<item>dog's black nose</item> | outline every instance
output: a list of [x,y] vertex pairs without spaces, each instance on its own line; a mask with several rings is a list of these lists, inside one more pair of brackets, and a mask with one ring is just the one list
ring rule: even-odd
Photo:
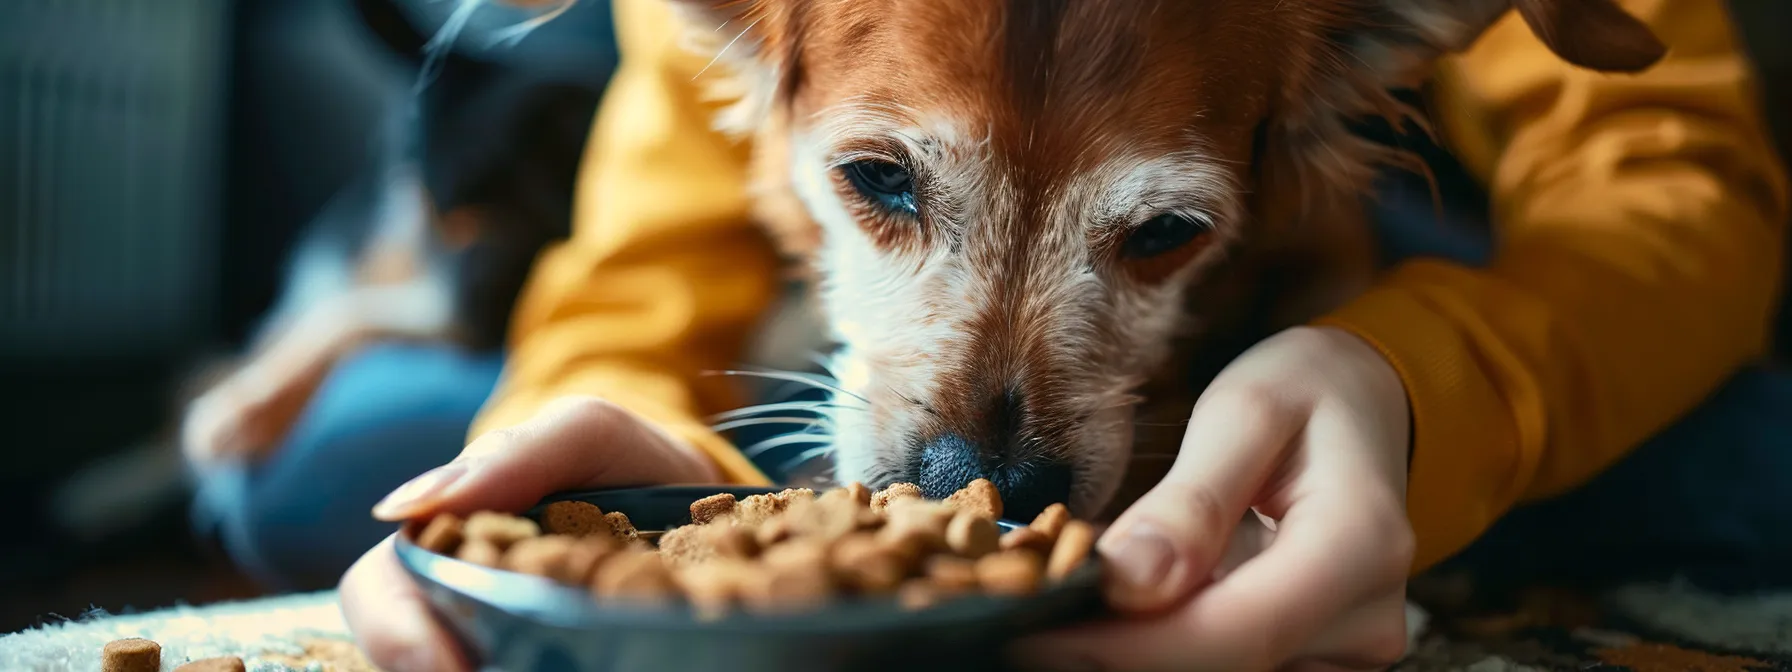
[[975,479],[984,478],[995,484],[1003,500],[1004,518],[1024,522],[1029,521],[1052,503],[1068,503],[1072,482],[1070,466],[1061,462],[1038,459],[1011,460],[982,449],[956,434],[941,434],[924,445],[921,452],[919,485],[925,496],[936,499],[947,497]]

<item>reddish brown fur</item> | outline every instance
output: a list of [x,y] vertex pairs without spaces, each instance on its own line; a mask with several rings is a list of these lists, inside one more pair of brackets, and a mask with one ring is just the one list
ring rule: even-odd
[[[1223,358],[1256,335],[1302,321],[1347,299],[1367,278],[1374,258],[1360,205],[1376,165],[1406,161],[1399,153],[1350,138],[1342,122],[1357,116],[1384,116],[1401,122],[1413,114],[1386,94],[1387,85],[1423,74],[1403,69],[1473,35],[1438,36],[1434,25],[1392,26],[1427,1],[1471,25],[1498,0],[1097,0],[854,0],[850,2],[766,0],[703,7],[750,32],[745,69],[775,80],[747,130],[756,137],[761,216],[788,254],[813,258],[822,237],[791,189],[790,139],[846,101],[872,102],[968,123],[987,133],[985,154],[1016,217],[978,224],[996,231],[1004,245],[964,250],[969,265],[1001,278],[959,349],[904,358],[940,356],[965,363],[932,380],[928,404],[894,391],[870,391],[873,423],[887,422],[898,407],[918,403],[937,427],[984,442],[1008,435],[1049,454],[1077,449],[1058,440],[1092,410],[1078,407],[1063,385],[1104,362],[1068,361],[1045,338],[1055,307],[1028,295],[1035,256],[1049,252],[1047,222],[1075,181],[1121,156],[1168,156],[1198,148],[1247,194],[1242,213],[1211,204],[1221,216],[1207,235],[1173,253],[1144,262],[1120,260],[1112,251],[1132,222],[1091,222],[1089,248],[1102,251],[1109,281],[1146,287],[1172,281],[1188,283],[1186,314],[1223,339],[1179,342],[1169,363],[1139,389],[1152,403],[1140,417],[1184,417],[1202,381],[1186,373],[1204,356]],[[1632,25],[1601,31],[1624,16],[1605,0],[1524,0],[1533,26],[1553,21],[1550,47],[1580,63],[1637,66],[1651,51]],[[836,188],[869,239],[891,257],[957,243],[927,223],[926,166],[921,164],[922,222],[898,221],[852,205],[851,188],[836,174]],[[1373,68],[1350,50],[1351,39],[1390,34],[1412,54]],[[1135,453],[1174,452],[1180,431],[1142,435]],[[1107,343],[1130,325],[1103,323],[1093,339]],[[865,153],[900,154],[865,137]],[[928,326],[941,315],[923,310],[913,319]],[[989,414],[1011,399],[1013,414]]]

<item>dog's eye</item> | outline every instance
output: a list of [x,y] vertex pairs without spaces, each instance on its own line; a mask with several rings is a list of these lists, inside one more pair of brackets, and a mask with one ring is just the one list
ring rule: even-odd
[[908,170],[899,165],[885,161],[863,160],[846,164],[842,169],[847,179],[862,196],[880,206],[896,212],[912,214],[917,211],[912,176]]
[[1164,214],[1150,219],[1133,231],[1122,244],[1120,252],[1124,257],[1132,259],[1149,259],[1178,249],[1200,236],[1208,228],[1203,224],[1174,214]]

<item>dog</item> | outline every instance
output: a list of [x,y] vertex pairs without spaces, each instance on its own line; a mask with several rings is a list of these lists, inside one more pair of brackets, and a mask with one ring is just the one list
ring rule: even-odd
[[677,6],[737,101],[717,122],[720,128],[752,141],[757,217],[785,253],[813,271],[816,301],[836,347],[826,362],[841,392],[825,412],[834,434],[834,469],[838,481],[915,482],[936,498],[976,478],[991,479],[1018,520],[1062,500],[1080,517],[1111,517],[1163,476],[1197,394],[1218,368],[1257,339],[1324,313],[1362,291],[1375,268],[1363,201],[1378,170],[1389,165],[1424,169],[1411,156],[1355,135],[1351,124],[1370,118],[1423,129],[1423,117],[1389,92],[1420,86],[1437,57],[1462,48],[1514,9],[1552,51],[1571,64],[1606,72],[1635,72],[1658,61],[1665,49],[1645,25],[1610,0],[930,0],[830,2],[795,0],[668,0]]
[[[187,404],[181,424],[181,442],[190,459],[203,462],[225,459],[252,460],[280,444],[334,365],[372,342],[433,342],[474,351],[491,351],[503,346],[512,307],[539,250],[569,234],[574,187],[588,132],[603,86],[564,78],[538,77],[450,52],[440,55],[439,70],[415,96],[416,110],[395,113],[384,132],[388,148],[314,220],[295,249],[280,295],[246,356],[203,378],[204,391]],[[357,0],[356,8],[379,41],[418,73],[430,69],[428,39],[387,0]]]

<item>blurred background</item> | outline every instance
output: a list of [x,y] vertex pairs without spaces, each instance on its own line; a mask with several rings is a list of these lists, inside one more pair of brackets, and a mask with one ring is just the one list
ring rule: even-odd
[[[497,5],[455,15],[475,3],[444,0],[8,0],[0,3],[0,399],[0,510],[10,522],[0,540],[0,632],[16,631],[46,618],[239,597],[290,587],[244,575],[192,519],[195,477],[184,464],[178,438],[186,403],[244,363],[243,352],[279,340],[267,322],[275,314],[298,313],[295,324],[320,321],[304,309],[371,282],[432,287],[453,297],[450,320],[432,314],[419,338],[468,352],[494,351],[515,285],[536,249],[564,231],[574,169],[591,115],[616,58],[606,2],[586,0],[521,42],[498,43],[501,32],[533,17]],[[426,235],[381,223],[425,185]],[[459,23],[461,28],[420,96],[426,39]],[[329,499],[330,484],[317,483],[315,496]]]
[[[615,59],[606,1],[586,0],[514,45],[497,39],[531,15],[454,0],[4,0],[0,2],[0,399],[0,508],[9,524],[0,538],[0,633],[99,607],[116,612],[325,586],[329,578],[242,568],[223,552],[231,536],[194,524],[195,480],[180,452],[183,415],[190,401],[258,357],[287,363],[299,402],[327,378],[332,355],[305,350],[348,331],[327,312],[308,309],[369,286],[421,288],[422,296],[446,296],[446,309],[403,338],[466,353],[481,371],[494,367],[509,302],[533,252],[563,232],[573,173],[588,121]],[[1791,4],[1782,0],[1732,0],[1766,83],[1767,104],[1784,146],[1792,134]],[[248,425],[210,433],[213,444],[250,452],[271,441]],[[289,398],[248,404],[278,432],[301,422]],[[424,59],[425,42],[445,26],[463,27],[438,63]],[[329,500],[333,484],[319,480],[308,496]],[[1792,319],[1783,319],[1781,351],[1792,347]],[[408,212],[416,227],[393,227],[394,211]]]

